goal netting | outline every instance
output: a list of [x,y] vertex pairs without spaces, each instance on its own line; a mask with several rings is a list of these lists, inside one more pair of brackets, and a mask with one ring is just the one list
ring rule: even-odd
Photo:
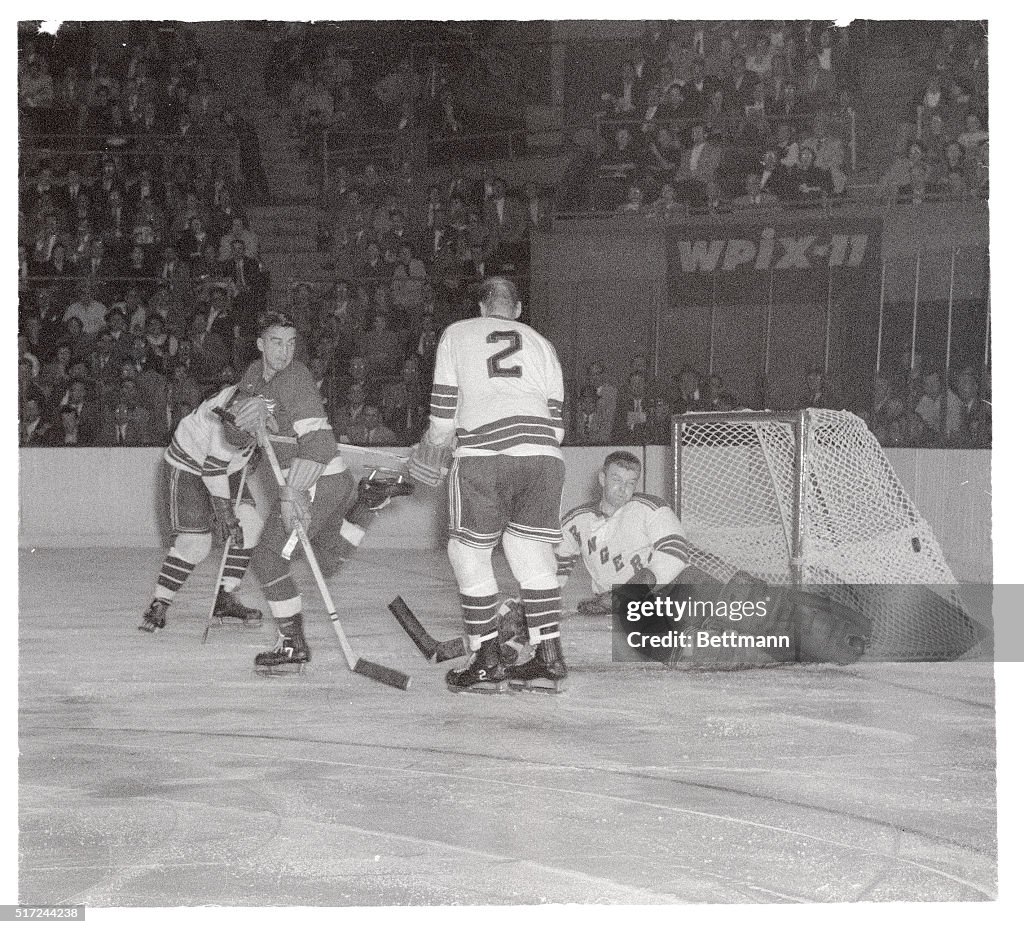
[[979,629],[963,610],[955,590],[956,581],[929,526],[906,493],[874,435],[859,417],[844,411],[810,409],[797,412],[695,413],[675,418],[673,433],[673,504],[694,547],[693,564],[725,582],[735,570],[744,570],[774,585],[790,584],[823,593],[866,615],[873,622],[872,640],[867,659],[932,660],[959,658],[979,641]]

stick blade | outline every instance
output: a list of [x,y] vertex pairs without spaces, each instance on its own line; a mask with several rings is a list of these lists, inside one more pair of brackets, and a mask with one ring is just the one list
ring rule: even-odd
[[438,647],[438,642],[427,633],[415,615],[399,595],[388,606],[389,610],[409,636],[424,657],[428,660],[432,660]]
[[437,644],[435,662],[440,663],[467,655],[464,641],[460,636]]
[[384,684],[395,687],[401,690],[407,690],[411,682],[411,677],[402,672],[359,657],[353,669],[354,672]]

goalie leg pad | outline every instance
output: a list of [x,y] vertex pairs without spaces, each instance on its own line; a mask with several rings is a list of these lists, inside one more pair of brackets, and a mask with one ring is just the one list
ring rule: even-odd
[[782,603],[779,616],[795,641],[798,662],[821,662],[845,665],[855,662],[863,655],[871,641],[872,623],[866,616],[821,594],[796,591],[787,591],[782,594]]

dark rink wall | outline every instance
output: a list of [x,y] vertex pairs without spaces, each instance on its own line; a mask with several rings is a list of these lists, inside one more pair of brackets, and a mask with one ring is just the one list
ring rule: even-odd
[[988,206],[972,202],[882,208],[865,206],[833,211],[759,211],[671,221],[640,215],[556,219],[552,230],[535,236],[531,253],[531,322],[556,343],[569,385],[577,386],[589,361],[603,360],[613,380],[623,379],[635,354],[644,353],[661,383],[683,366],[719,373],[743,404],[784,408],[798,403],[807,367],[825,367],[847,406],[856,406],[869,391],[872,372],[898,368],[901,354],[912,348],[944,369],[949,342],[949,365],[987,368]]

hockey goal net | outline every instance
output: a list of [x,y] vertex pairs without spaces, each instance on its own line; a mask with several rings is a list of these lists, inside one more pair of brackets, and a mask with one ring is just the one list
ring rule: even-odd
[[863,421],[850,412],[812,409],[790,412],[695,413],[676,417],[673,428],[673,505],[694,548],[693,564],[725,582],[735,570],[744,570],[774,585],[791,585],[821,592],[866,615],[874,625],[868,659],[935,660],[961,657],[979,641],[978,628],[964,612],[955,590],[956,582],[931,529],[907,495],[880,446]]

